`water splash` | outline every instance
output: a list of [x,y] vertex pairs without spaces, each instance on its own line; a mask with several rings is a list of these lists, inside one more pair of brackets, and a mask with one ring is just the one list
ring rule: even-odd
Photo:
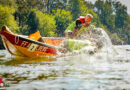
[[[71,47],[70,53],[69,51],[68,53],[63,55],[64,54],[59,53],[58,56],[63,56],[61,55],[65,56],[68,55],[66,56],[71,55],[69,56],[74,55],[80,54],[80,56],[82,52],[83,53],[90,55],[88,54],[92,55],[99,52],[105,53],[104,52],[108,54],[108,53],[111,54],[117,54],[117,52],[114,48],[112,44],[111,40],[106,32],[101,28],[96,28],[95,26],[91,25],[87,28],[84,28],[84,27],[80,29],[79,33],[81,34],[79,35],[78,36],[77,41],[72,39],[72,41],[75,41],[74,45],[72,46]],[[72,43],[68,41],[66,45],[64,46],[67,47],[65,46],[69,47],[69,43]],[[79,41],[80,42],[81,42],[82,47],[81,47],[80,46]],[[81,49],[77,49],[76,51],[77,45],[78,47],[78,48],[80,47],[80,48]],[[66,44],[66,41],[65,42]]]

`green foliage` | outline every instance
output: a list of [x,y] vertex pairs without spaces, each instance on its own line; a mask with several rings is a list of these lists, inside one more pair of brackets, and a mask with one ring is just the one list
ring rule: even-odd
[[4,6],[11,6],[12,7],[13,6],[14,8],[16,4],[15,3],[16,0],[0,0],[0,4]]
[[116,28],[123,28],[125,20],[127,19],[127,7],[123,5],[119,2],[118,1],[116,2],[115,0],[114,5],[116,15],[115,24]]
[[79,7],[80,11],[79,15],[84,15],[85,17],[87,13],[88,15],[88,10],[91,10],[87,8],[89,7],[86,6],[84,1],[82,0],[78,0],[79,4]]
[[[14,8],[6,6],[4,6],[0,5],[0,30],[4,24],[5,25],[8,26],[11,30],[12,32],[16,33],[18,31],[18,27],[17,23],[14,19],[13,14],[15,10],[14,9]],[[0,38],[0,49],[3,49],[4,48],[1,40],[1,36]]]
[[126,43],[130,44],[130,15],[126,17],[128,18],[127,19],[124,23],[125,24],[124,27],[123,32],[126,38],[127,39],[123,39],[125,42],[126,40]]
[[70,5],[69,10],[71,11],[73,18],[73,20],[75,20],[79,17],[80,13],[80,7],[79,9],[80,5],[79,7],[79,1],[77,0],[71,0],[69,1]]
[[109,29],[110,32],[115,32],[115,15],[111,15],[106,19],[106,23],[108,24],[106,24],[108,29]]
[[130,24],[129,26],[130,20],[130,16],[128,16],[127,11],[127,7],[122,4],[118,1],[112,0],[97,0],[94,5],[93,3],[86,1],[88,0],[0,0],[0,29],[3,25],[7,25],[12,31],[17,33],[26,34],[32,33],[37,29],[41,30],[40,31],[42,36],[56,36],[57,33],[60,37],[64,35],[64,31],[68,26],[70,24],[74,21],[80,16],[84,16],[88,14],[92,14],[94,18],[92,20],[91,24],[95,25],[95,26],[103,28],[112,38],[112,40],[114,44],[118,43],[122,40],[126,43],[130,43]]
[[48,13],[53,13],[53,10],[57,10],[58,8],[61,9],[65,9],[67,6],[67,0],[43,0],[45,1],[46,11]]
[[33,11],[31,11],[27,19],[27,22],[26,22],[28,26],[29,34],[36,32],[37,28],[38,30],[39,21],[38,17],[37,17],[35,12]]
[[17,22],[19,26],[19,32],[17,33],[25,34],[29,33],[27,32],[27,28],[26,21],[29,14],[29,10],[27,0],[16,0],[16,9],[15,7],[16,10],[14,14],[15,19]]
[[101,22],[105,25],[107,25],[107,20],[113,12],[112,5],[112,3],[110,1],[106,0],[106,2],[105,2],[102,0],[97,0],[95,3],[96,12],[100,18]]
[[69,31],[72,31],[73,32],[76,22],[74,20],[73,22],[69,24],[65,31],[65,33]]
[[113,44],[117,45],[118,44],[122,44],[123,42],[117,34],[118,33],[114,33],[110,35],[111,39],[113,43]]
[[61,35],[65,34],[64,33],[64,31],[67,27],[72,21],[72,16],[70,12],[71,11],[67,11],[63,9],[64,10],[58,9],[56,10],[54,10],[53,13],[55,17],[57,28],[56,26],[57,30],[57,33]]
[[45,2],[46,1],[40,0],[17,0],[20,1],[26,1],[27,3],[28,8],[31,9],[37,9],[44,12],[45,11],[44,7],[45,9],[45,4],[44,6]]
[[95,9],[94,9],[97,14],[98,14],[102,24],[107,27],[107,28],[111,33],[115,33],[116,34],[112,34],[111,37],[116,37],[115,38],[115,41],[114,38],[112,38],[113,40],[111,41],[118,43],[118,44],[120,43],[116,42],[116,40],[119,41],[120,41],[119,39],[123,40],[126,43],[130,42],[129,41],[129,37],[130,35],[128,34],[129,32],[128,30],[130,29],[127,28],[128,24],[126,23],[129,23],[125,20],[129,19],[127,17],[128,13],[127,15],[127,7],[123,5],[118,1],[110,0],[97,0],[95,3]]
[[15,12],[14,8],[6,6],[4,6],[0,5],[0,27],[1,29],[3,25],[5,25],[9,27],[13,32],[17,32],[15,31],[18,30],[18,26],[15,20],[14,21],[13,13]]
[[55,23],[56,25],[56,23],[53,16],[51,15],[46,14],[39,11],[35,10],[36,16],[37,16],[39,20],[39,24],[38,29],[39,29],[42,36],[56,36],[55,32],[56,28]]

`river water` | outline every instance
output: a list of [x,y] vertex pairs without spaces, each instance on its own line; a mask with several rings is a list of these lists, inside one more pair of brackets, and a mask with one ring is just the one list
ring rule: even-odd
[[104,89],[107,90],[122,90],[122,89],[126,90],[130,90],[130,47],[129,45],[125,46],[121,45],[123,46],[114,46],[115,50],[116,50],[116,54],[110,53],[107,51],[98,52],[93,55],[90,55],[86,53],[82,53],[76,54],[74,53],[70,55],[56,57],[50,58],[40,58],[36,59],[22,58],[15,58],[10,55],[6,50],[0,50],[0,76],[3,80],[5,84],[4,88],[0,88],[1,89],[14,90],[18,89],[23,90],[31,90],[35,89],[46,90],[100,90]]

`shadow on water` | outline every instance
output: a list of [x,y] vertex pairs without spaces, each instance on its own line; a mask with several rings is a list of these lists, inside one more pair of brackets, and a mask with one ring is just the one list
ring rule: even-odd
[[12,56],[5,50],[1,50],[0,53],[0,65],[4,65],[8,66],[11,65],[9,66],[14,66],[22,64],[37,64],[43,62],[49,62],[54,61],[57,59],[54,57],[41,57],[35,58],[21,57],[16,57]]
[[10,60],[3,63],[1,64],[5,65],[9,65],[14,66],[21,64],[37,64],[41,62],[44,62],[55,61],[56,59],[52,57],[48,57],[34,58],[20,57],[17,57],[13,58]]

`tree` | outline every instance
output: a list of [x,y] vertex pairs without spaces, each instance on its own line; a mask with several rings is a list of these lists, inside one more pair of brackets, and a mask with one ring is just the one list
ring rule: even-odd
[[32,9],[37,9],[43,12],[44,12],[44,4],[43,0],[16,0],[16,4],[17,6],[16,11],[14,15],[15,16],[15,20],[18,22],[20,29],[20,33],[24,34],[28,34],[30,32],[26,29],[28,29],[27,26],[27,18],[28,18],[30,13]]
[[15,10],[13,10],[15,9],[7,6],[4,6],[0,5],[0,27],[1,29],[3,25],[9,26],[8,27],[12,30],[10,31],[17,32],[16,30],[18,30],[18,26],[16,20],[15,22],[13,14]]
[[64,31],[67,27],[72,21],[72,16],[70,12],[71,11],[67,11],[63,9],[64,10],[59,9],[55,10],[54,9],[53,13],[55,17],[57,28],[56,26],[57,30],[56,32],[61,36],[63,36],[64,32]]
[[37,10],[34,11],[39,20],[39,22],[38,29],[39,29],[42,36],[49,36],[47,37],[52,36],[50,37],[55,36],[57,35],[55,33],[56,27],[55,23],[56,24],[54,17],[54,16],[46,14],[47,13],[43,13]]
[[107,25],[107,18],[111,16],[113,12],[112,4],[111,0],[106,0],[105,2],[101,0],[97,0],[95,3],[95,10],[98,15],[100,18],[101,22],[105,25]]
[[107,17],[106,21],[106,25],[110,32],[114,33],[115,31],[116,33],[115,28],[115,15],[109,15],[111,16]]
[[46,12],[49,13],[53,13],[53,10],[57,10],[58,8],[61,9],[65,9],[67,5],[67,1],[69,0],[45,0],[44,3],[45,1]]
[[19,33],[23,34],[27,34],[26,29],[27,31],[26,20],[29,13],[29,10],[28,5],[26,0],[16,0],[15,4],[16,2],[16,10],[14,14],[15,19],[17,22],[19,26]]
[[[4,24],[5,25],[8,26],[11,30],[12,32],[16,33],[18,31],[18,27],[17,23],[14,19],[13,14],[15,10],[13,10],[15,9],[7,6],[4,6],[0,5],[0,30]],[[0,39],[0,49],[4,48],[1,40],[1,36]]]
[[90,9],[94,9],[94,4],[92,2],[88,1],[85,2],[85,3],[89,10]]
[[73,17],[73,20],[75,20],[79,17],[80,13],[80,7],[79,9],[80,5],[79,7],[79,1],[77,0],[70,0],[69,3],[70,3],[69,7],[69,11],[70,10]]
[[15,1],[16,0],[0,0],[0,4],[4,6],[6,6],[15,7],[16,6]]
[[124,23],[124,28],[122,32],[123,32],[126,38],[122,39],[125,41],[126,41],[126,43],[130,44],[130,14],[129,16],[128,14],[127,19]]
[[[24,0],[25,1],[27,2],[29,10],[30,9],[37,9],[43,12],[45,12],[45,0]],[[22,0],[22,1],[23,1],[23,0]]]
[[28,26],[28,29],[29,33],[28,31],[29,34],[33,33],[37,30],[39,25],[39,21],[38,17],[37,17],[35,12],[33,11],[31,11],[27,19],[27,22],[26,22]]
[[115,1],[113,5],[114,5],[116,15],[115,22],[116,28],[122,28],[123,30],[125,20],[127,19],[127,7],[123,5],[118,1]]

